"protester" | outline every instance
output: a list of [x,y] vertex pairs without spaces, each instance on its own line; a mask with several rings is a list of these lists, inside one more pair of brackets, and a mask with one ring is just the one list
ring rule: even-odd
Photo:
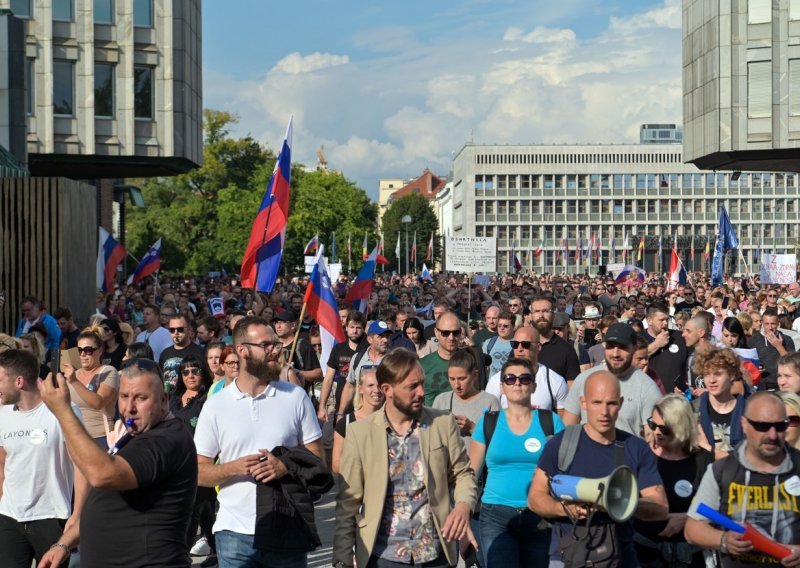
[[357,382],[354,400],[354,410],[336,422],[334,431],[331,461],[331,468],[335,473],[339,472],[342,451],[348,428],[350,424],[363,419],[376,412],[382,407],[385,401],[383,393],[378,384],[374,368],[362,372]]
[[133,359],[146,359],[153,360],[153,352],[150,346],[146,343],[137,343],[132,344],[127,347],[124,359],[123,360],[125,361]]
[[154,304],[147,304],[143,310],[143,322],[144,330],[137,336],[136,341],[145,343],[149,345],[153,351],[154,357],[156,361],[160,360],[161,352],[172,346],[173,342],[169,331],[161,325],[161,308]]
[[664,304],[654,303],[647,308],[646,314],[648,327],[641,335],[648,341],[650,357],[649,365],[654,369],[662,381],[667,392],[673,392],[676,386],[681,386],[682,379],[686,374],[686,367],[688,355],[686,345],[680,332],[668,329],[669,315],[668,309]]
[[531,305],[531,322],[540,334],[541,349],[538,359],[547,367],[566,379],[569,386],[580,372],[579,360],[571,346],[563,339],[553,332],[553,301],[548,295],[540,295],[533,298]]
[[367,321],[365,315],[355,310],[347,310],[344,324],[345,334],[347,341],[335,344],[329,356],[320,394],[318,414],[319,419],[331,425],[323,428],[323,438],[325,442],[331,434],[330,430],[336,414],[337,403],[341,401],[342,394],[354,355],[362,348],[366,349],[368,345],[365,333]]
[[104,358],[104,363],[109,365],[119,370],[127,350],[127,346],[124,341],[120,325],[115,319],[107,318],[99,326],[103,342]]
[[76,324],[71,309],[64,307],[60,307],[55,310],[53,314],[61,333],[60,338],[60,349],[69,349],[77,346],[77,339],[80,334],[80,330]]
[[786,407],[787,419],[789,423],[786,434],[786,444],[796,449],[800,446],[800,396],[793,392],[785,392],[783,391],[779,393]]
[[419,358],[421,359],[437,350],[437,343],[431,339],[426,339],[424,333],[424,326],[419,318],[414,317],[407,320],[404,325],[404,333],[412,343]]
[[457,316],[451,312],[443,312],[435,322],[435,332],[438,343],[438,347],[436,351],[422,358],[420,362],[425,375],[425,406],[431,406],[436,397],[441,393],[451,391],[447,374],[449,360],[456,351],[462,347],[462,341],[463,330]]
[[371,322],[367,330],[366,340],[368,345],[366,349],[359,349],[352,357],[348,366],[348,370],[338,406],[337,419],[345,416],[351,409],[351,405],[355,395],[355,386],[359,379],[362,372],[377,367],[388,351],[388,343],[391,332],[385,322],[376,320]]
[[42,324],[46,331],[47,339],[46,337],[45,348],[47,350],[59,348],[61,331],[55,318],[47,312],[40,300],[33,296],[27,296],[21,300],[20,306],[22,317],[18,323],[15,335],[19,337],[30,332],[31,328],[38,323]]
[[171,390],[178,384],[180,363],[188,357],[201,361],[205,360],[203,348],[192,342],[189,320],[185,315],[180,314],[169,317],[167,329],[172,339],[173,344],[162,351],[159,357],[159,362],[165,382]]
[[748,343],[748,347],[756,349],[760,363],[763,368],[759,388],[763,390],[778,390],[777,382],[778,360],[788,353],[794,352],[795,348],[791,339],[778,330],[778,315],[775,309],[768,308],[763,311],[761,319],[761,330],[759,334],[755,332]]
[[219,340],[215,340],[208,343],[205,349],[206,353],[205,358],[207,366],[212,376],[215,381],[224,377],[225,373],[221,358],[223,349],[225,348],[225,344]]
[[[501,369],[510,355],[512,350],[510,342],[515,330],[515,317],[513,313],[509,311],[505,311],[499,313],[497,328],[498,335],[485,340],[482,346],[483,352],[491,358],[491,363],[489,371],[490,375],[500,372]],[[515,302],[520,303],[519,298]]]
[[229,385],[238,376],[240,367],[240,360],[236,352],[232,346],[226,346],[222,351],[220,358],[221,363],[221,367],[224,371],[224,376],[218,379],[214,382],[209,390],[209,396],[215,394]]

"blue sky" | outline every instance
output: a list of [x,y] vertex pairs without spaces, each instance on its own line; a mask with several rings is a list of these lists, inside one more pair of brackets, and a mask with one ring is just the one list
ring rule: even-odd
[[235,112],[240,118],[235,135],[249,134],[276,149],[290,114],[294,115],[293,160],[314,165],[316,149],[323,145],[330,167],[341,171],[376,199],[379,178],[413,178],[426,167],[443,176],[449,171],[451,155],[469,141],[491,144],[636,141],[641,122],[681,122],[681,0],[475,0],[386,2],[324,1],[269,2],[262,0],[204,0],[203,9],[204,106]]

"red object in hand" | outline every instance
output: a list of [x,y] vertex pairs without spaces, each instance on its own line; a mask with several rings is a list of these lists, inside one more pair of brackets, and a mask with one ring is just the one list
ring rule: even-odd
[[748,523],[745,526],[745,531],[742,538],[752,543],[753,547],[757,550],[778,559],[782,559],[791,555],[793,550],[778,543]]

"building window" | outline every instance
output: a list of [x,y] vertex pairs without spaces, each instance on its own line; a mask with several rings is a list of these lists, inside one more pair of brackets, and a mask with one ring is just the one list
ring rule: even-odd
[[74,63],[67,61],[61,61],[57,60],[53,62],[53,107],[55,115],[69,116],[73,116],[74,112]]
[[93,4],[94,8],[93,15],[95,24],[114,24],[114,0],[94,0]]
[[748,62],[748,118],[763,118],[771,116],[772,95],[771,70],[771,61]]
[[114,76],[115,66],[108,64],[95,64],[94,75],[94,87],[95,117],[106,117],[110,118],[114,116],[115,104],[115,85]]
[[789,109],[790,115],[800,115],[800,59],[789,59]]
[[31,18],[31,4],[30,0],[11,0],[10,5],[11,10],[16,17],[24,19],[28,19]]
[[153,119],[153,68],[149,67],[137,67],[134,68],[134,75],[135,85],[134,100],[135,110],[134,114],[135,118],[149,119]]
[[153,27],[153,7],[152,0],[134,0],[134,26],[139,27]]
[[789,20],[796,20],[800,19],[800,0],[790,0],[789,7]]
[[748,0],[748,23],[750,24],[769,23],[772,18],[772,0]]
[[25,87],[26,89],[25,108],[27,116],[33,115],[35,98],[34,81],[34,59],[26,58],[25,65]]
[[54,21],[64,21],[69,22],[73,21],[73,5],[72,0],[53,0],[52,7],[52,15]]

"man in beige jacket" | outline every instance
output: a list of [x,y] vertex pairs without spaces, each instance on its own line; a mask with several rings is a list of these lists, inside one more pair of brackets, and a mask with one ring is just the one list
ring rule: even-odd
[[[334,568],[352,567],[355,560],[360,568],[387,568],[400,565],[436,568],[457,565],[457,541],[463,538],[476,545],[468,524],[477,498],[476,480],[460,440],[458,428],[451,415],[424,407],[424,374],[415,354],[399,348],[386,355],[377,370],[378,382],[386,398],[384,409],[348,427],[340,468],[340,491],[337,503],[333,558]],[[456,505],[450,507],[450,492]]]

